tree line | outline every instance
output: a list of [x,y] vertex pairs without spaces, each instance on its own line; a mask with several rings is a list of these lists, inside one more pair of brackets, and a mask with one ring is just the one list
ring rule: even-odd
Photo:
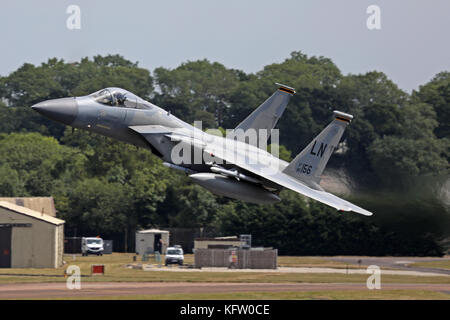
[[[403,91],[382,72],[374,71],[356,75],[344,75],[330,59],[294,52],[282,62],[265,66],[260,72],[249,74],[208,60],[188,61],[173,69],[157,68],[151,72],[119,55],[96,56],[69,63],[55,57],[37,66],[27,63],[0,80],[0,196],[54,196],[59,218],[66,220],[66,236],[100,234],[105,238],[114,239],[116,249],[133,250],[134,233],[137,229],[152,227],[178,227],[201,228],[215,235],[251,233],[255,244],[277,247],[281,254],[441,255],[445,250],[441,242],[449,236],[450,227],[448,189],[450,145],[450,72],[442,72],[410,94]],[[343,176],[350,190],[344,197],[374,212],[374,216],[369,218],[350,213],[339,213],[326,206],[286,190],[281,195],[284,201],[271,205],[254,205],[215,196],[200,187],[189,182],[188,178],[163,166],[160,160],[149,152],[107,138],[66,127],[46,119],[31,110],[30,106],[46,99],[85,95],[106,87],[122,87],[167,110],[187,122],[202,120],[204,128],[233,128],[275,91],[275,82],[285,83],[297,90],[279,123],[281,151],[279,156],[289,162],[331,119],[333,110],[340,110],[354,115],[354,119],[345,132],[339,153],[333,155],[324,174],[337,172]]]

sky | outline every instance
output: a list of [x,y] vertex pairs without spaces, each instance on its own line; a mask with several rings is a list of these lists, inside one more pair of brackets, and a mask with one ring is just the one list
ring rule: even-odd
[[[375,70],[383,72],[402,89],[408,92],[429,81],[440,71],[450,71],[450,18],[450,0],[421,1],[415,0],[287,0],[283,1],[265,0],[176,0],[154,1],[129,0],[125,1],[103,0],[53,0],[19,1],[2,1],[0,13],[0,31],[2,43],[0,54],[0,75],[4,77],[26,63],[40,64],[55,56],[69,62],[78,61],[83,57],[96,55],[118,54],[152,71],[158,67],[175,68],[184,62],[202,59],[219,62],[230,68],[240,69],[248,73],[258,72],[267,64],[283,62],[293,51],[301,51],[309,56],[323,56],[331,59],[344,74],[357,74]],[[365,12],[370,5],[377,5],[380,9],[380,29],[369,30],[366,23],[372,14]],[[68,29],[67,20],[73,21],[66,11],[69,5],[77,5],[80,9],[80,29]]]

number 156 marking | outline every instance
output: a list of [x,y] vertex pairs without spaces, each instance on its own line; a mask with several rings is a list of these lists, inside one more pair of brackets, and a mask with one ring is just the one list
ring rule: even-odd
[[297,169],[297,172],[307,174],[305,175],[309,175],[310,174],[312,169],[312,165],[304,164],[300,164]]

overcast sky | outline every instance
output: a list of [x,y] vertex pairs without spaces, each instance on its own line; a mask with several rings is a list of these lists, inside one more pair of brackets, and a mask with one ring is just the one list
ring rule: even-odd
[[[373,70],[383,71],[403,89],[409,92],[428,81],[438,72],[450,69],[450,0],[421,1],[415,0],[341,0],[287,0],[283,1],[265,0],[167,0],[163,1],[59,0],[20,1],[2,1],[0,16],[1,49],[0,56],[0,75],[5,76],[26,62],[37,64],[44,62],[50,57],[62,58],[66,61],[74,61],[86,56],[92,57],[97,54],[119,54],[150,70],[160,66],[173,68],[186,61],[206,58],[246,72],[257,72],[269,63],[280,62],[289,57],[291,52],[300,50],[307,54],[331,58],[344,74],[353,73],[363,73]],[[366,25],[368,5],[377,4],[381,10],[381,30],[369,30]],[[65,11],[70,4],[78,5],[81,10],[81,30],[71,30],[66,27],[66,20],[70,17]]]

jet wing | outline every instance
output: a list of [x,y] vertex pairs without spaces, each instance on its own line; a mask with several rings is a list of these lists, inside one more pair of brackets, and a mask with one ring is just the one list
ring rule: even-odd
[[169,134],[173,131],[161,125],[139,125],[137,126],[130,126],[129,128],[134,131],[142,135],[155,134]]
[[263,177],[276,183],[284,187],[311,198],[326,204],[338,210],[343,211],[353,211],[363,215],[370,216],[372,215],[372,213],[332,194],[324,191],[321,191],[310,188],[295,180],[283,173],[279,172],[277,173],[268,175]]
[[206,146],[205,142],[198,138],[178,132],[172,129],[159,125],[143,125],[139,126],[130,126],[129,128],[145,137],[153,135],[161,135],[175,142],[185,142],[197,146],[202,147]]
[[164,152],[158,147],[160,144],[162,138],[166,138],[170,141],[175,143],[182,142],[189,144],[198,148],[203,149],[206,145],[206,143],[192,135],[191,132],[185,132],[179,131],[160,125],[142,125],[138,126],[129,126],[129,128],[144,137],[145,140],[149,143],[152,148],[152,151],[157,150],[162,155]]
[[166,137],[171,139],[171,141],[180,142],[184,142],[202,149],[206,146],[206,143],[202,140],[194,137],[176,133],[171,133],[173,134],[165,134]]
[[212,153],[217,157],[244,169],[272,182],[318,201],[326,204],[340,211],[353,211],[363,215],[370,216],[373,214],[372,213],[330,193],[323,191],[313,189],[303,184],[299,181],[287,175],[280,171],[266,166],[256,161],[249,161],[235,154],[229,154],[226,152],[221,152],[220,149],[210,148],[206,148],[205,151]]

